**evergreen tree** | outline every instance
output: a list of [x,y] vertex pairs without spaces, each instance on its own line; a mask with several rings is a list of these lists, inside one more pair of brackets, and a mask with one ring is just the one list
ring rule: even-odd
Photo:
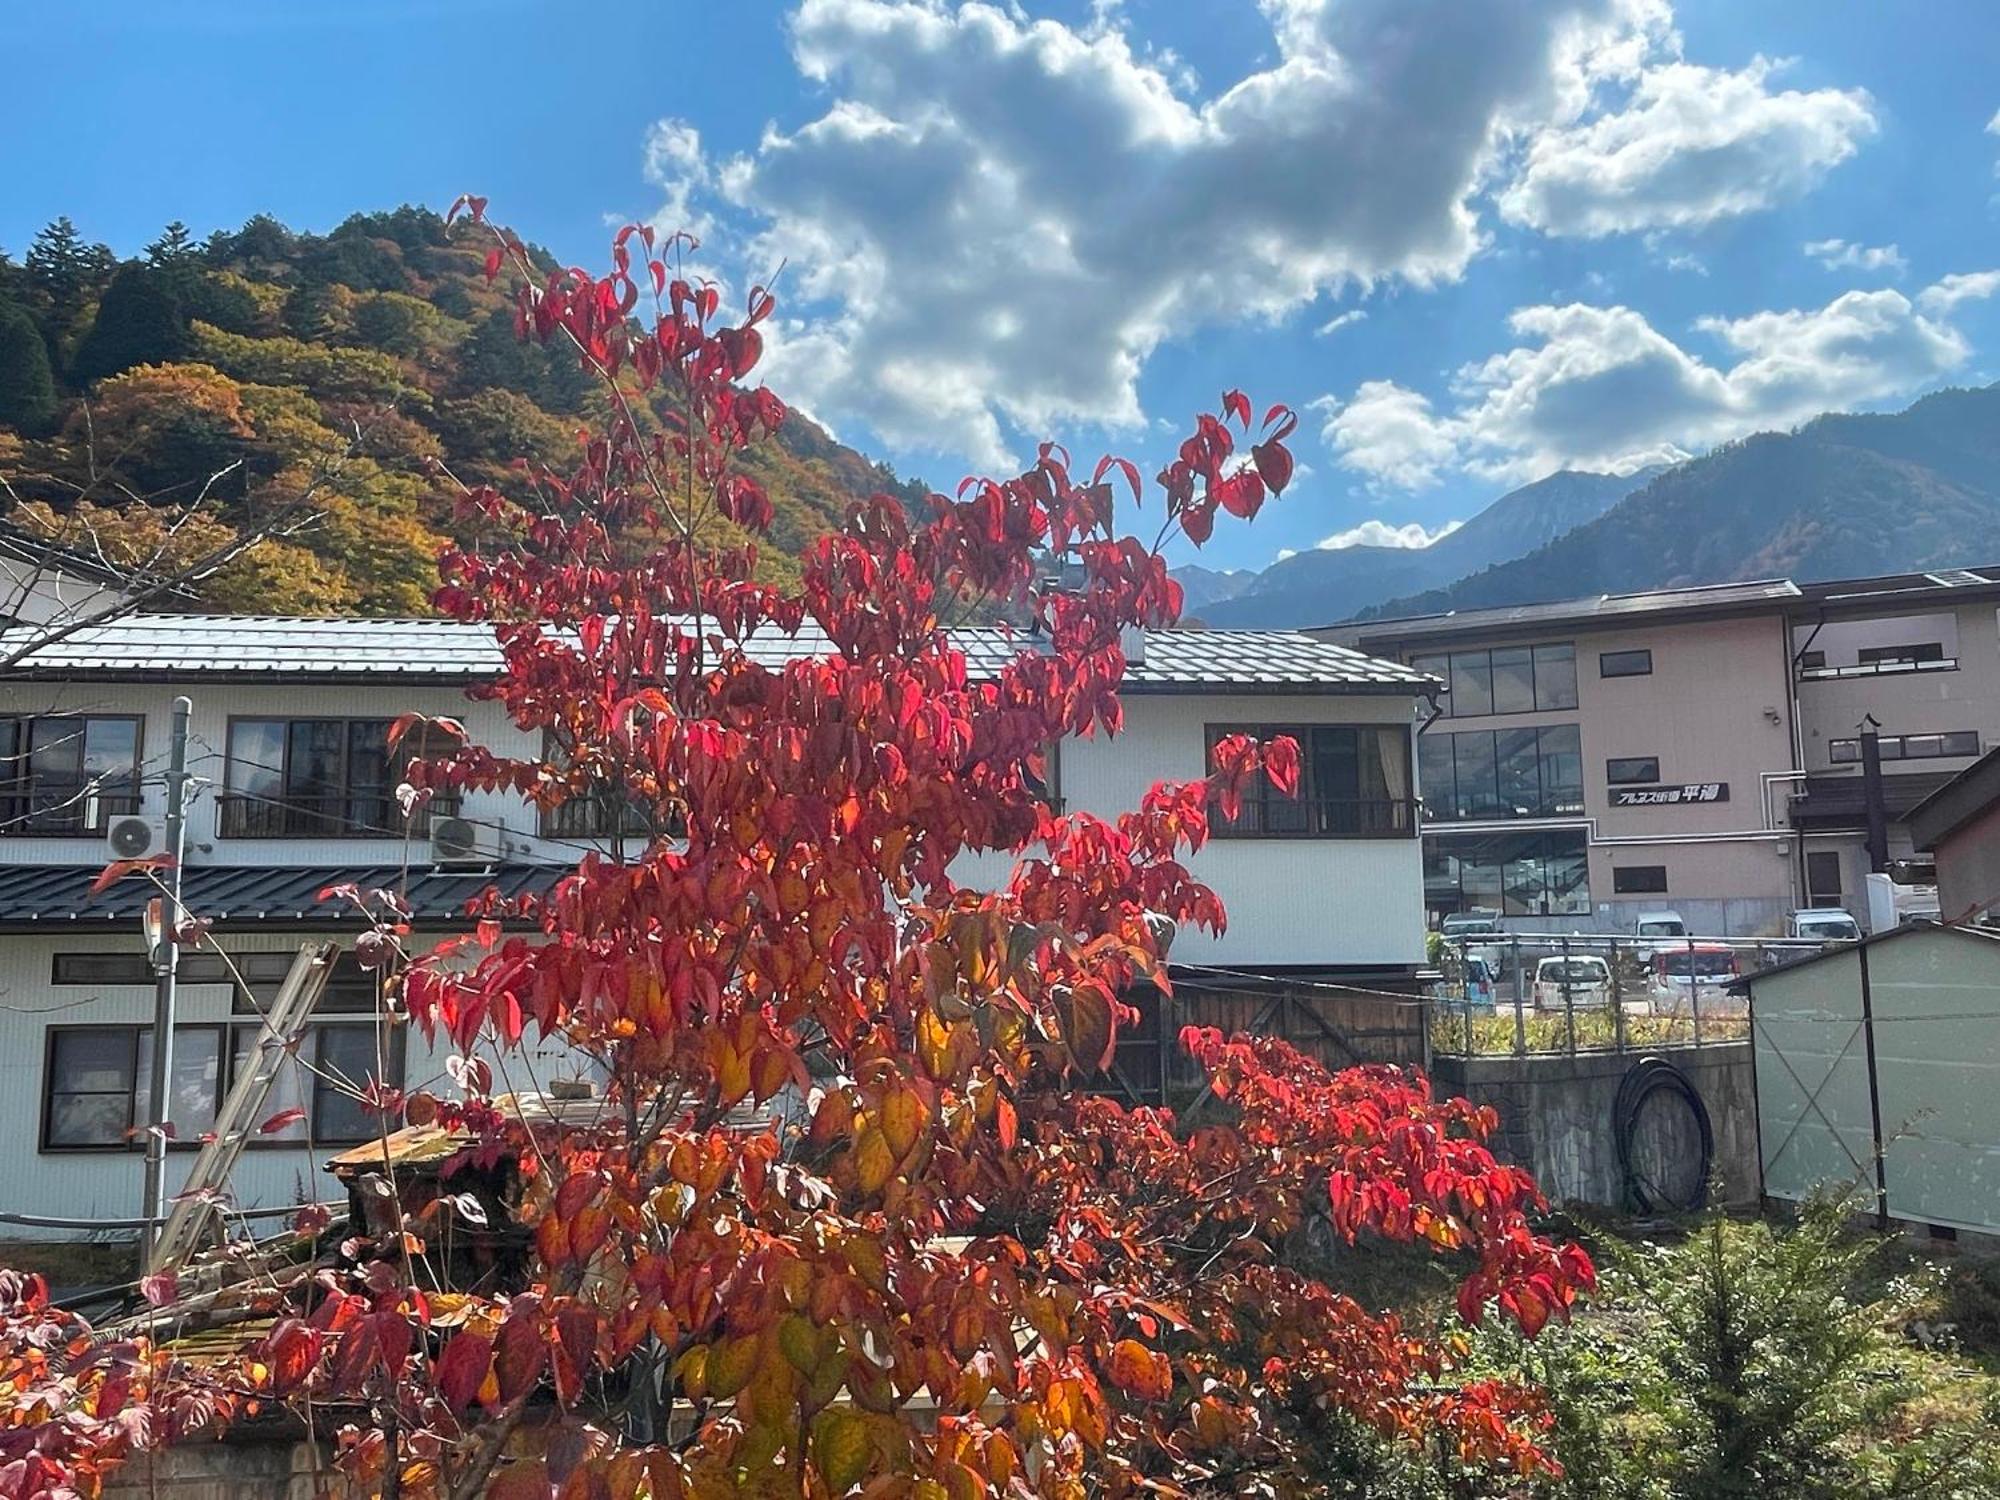
[[109,276],[116,263],[107,246],[87,244],[67,215],[58,217],[37,234],[26,255],[24,264],[31,305],[38,314],[52,354],[60,358],[71,344],[89,298]]
[[200,252],[186,224],[176,219],[166,226],[160,237],[145,249],[149,265],[158,270],[174,270],[187,265],[197,258]]
[[166,275],[136,261],[120,267],[102,299],[95,322],[74,356],[71,374],[76,384],[87,385],[140,364],[172,362],[186,352],[188,329],[180,301]]
[[19,307],[0,303],[0,427],[10,427],[26,434],[38,434],[47,428],[56,411],[57,397],[47,347],[33,317]]

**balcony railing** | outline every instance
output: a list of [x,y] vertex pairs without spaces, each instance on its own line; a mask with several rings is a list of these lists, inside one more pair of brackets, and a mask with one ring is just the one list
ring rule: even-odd
[[1218,814],[1212,815],[1211,834],[1217,838],[1389,839],[1415,837],[1418,827],[1417,798],[1388,799],[1307,798],[1277,799],[1245,805],[1241,818],[1225,823]]
[[1957,657],[1948,657],[1940,659],[1920,660],[1909,659],[1876,661],[1838,666],[1804,667],[1798,670],[1798,680],[1802,682],[1877,677],[1887,675],[1957,671],[1959,666]]
[[15,834],[87,836],[102,834],[111,818],[140,811],[140,795],[121,783],[82,778],[37,776],[5,784],[0,791],[0,833]]
[[393,798],[365,795],[271,798],[241,794],[224,794],[218,797],[219,837],[251,839],[268,838],[402,838],[406,831],[416,837],[427,837],[433,819],[458,815],[460,802],[457,796],[433,795],[406,819]]

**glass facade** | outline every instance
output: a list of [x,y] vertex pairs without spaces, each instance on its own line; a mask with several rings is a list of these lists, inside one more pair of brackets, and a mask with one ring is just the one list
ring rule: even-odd
[[1428,817],[1440,821],[1573,816],[1583,811],[1582,764],[1579,728],[1573,724],[1420,735],[1418,740],[1420,788]]
[[1578,706],[1575,654],[1571,642],[1414,656],[1409,665],[1447,682],[1443,711],[1452,717],[1572,710]]
[[1586,834],[1581,830],[1558,831],[1427,834],[1424,840],[1426,906],[1435,914],[1444,915],[1476,909],[1495,911],[1507,916],[1588,915],[1592,909],[1588,881]]

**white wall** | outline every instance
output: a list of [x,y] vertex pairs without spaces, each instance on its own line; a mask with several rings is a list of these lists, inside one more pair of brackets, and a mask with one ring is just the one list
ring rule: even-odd
[[[1191,931],[1175,939],[1172,960],[1242,966],[1289,964],[1405,965],[1423,961],[1424,936],[1421,840],[1413,838],[1326,840],[1294,838],[1214,840],[1188,863],[1194,874],[1217,891],[1229,915],[1228,933],[1219,940]],[[1413,724],[1414,702],[1407,697],[1177,696],[1134,695],[1125,697],[1125,731],[1115,739],[1071,742],[1063,746],[1063,792],[1070,807],[1104,814],[1135,807],[1153,782],[1193,780],[1205,771],[1207,724],[1304,723]]]
[[[52,963],[56,953],[137,952],[141,944],[136,932],[130,936],[0,936],[0,1126],[16,1144],[0,1171],[0,1211],[69,1218],[128,1218],[139,1213],[144,1161],[140,1150],[44,1150],[41,1144],[49,1027],[131,1023],[151,1025],[154,1001],[151,985],[53,985]],[[245,1209],[340,1197],[322,1164],[339,1149],[257,1143],[246,1148],[232,1177],[233,1200]],[[538,1052],[530,1042],[494,1074],[496,1091],[575,1074],[578,1068],[554,1046]],[[195,1025],[231,1019],[232,991],[227,984],[183,984],[176,994],[180,1025]],[[443,1068],[451,1047],[429,1048],[415,1028],[405,1028],[405,1087],[450,1087]],[[224,936],[223,947],[231,953],[297,952],[298,934],[260,933]],[[179,1191],[196,1151],[177,1146],[169,1151],[169,1191]],[[0,1225],[0,1237],[48,1237],[51,1232]]]

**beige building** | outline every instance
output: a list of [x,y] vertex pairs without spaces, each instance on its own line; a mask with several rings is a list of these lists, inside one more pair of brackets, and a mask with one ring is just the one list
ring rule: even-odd
[[[1673,909],[1704,935],[1779,934],[1792,909],[1820,904],[1862,909],[1863,875],[1877,863],[1909,878],[1924,872],[1901,817],[2000,736],[2000,570],[1812,584],[1773,580],[1346,624],[1313,632],[1439,675],[1449,687],[1418,741],[1428,908],[1434,916],[1475,909],[1498,911],[1513,927],[1628,932],[1641,910]],[[1871,856],[1861,738],[1871,716],[1879,737],[1886,848]]]

